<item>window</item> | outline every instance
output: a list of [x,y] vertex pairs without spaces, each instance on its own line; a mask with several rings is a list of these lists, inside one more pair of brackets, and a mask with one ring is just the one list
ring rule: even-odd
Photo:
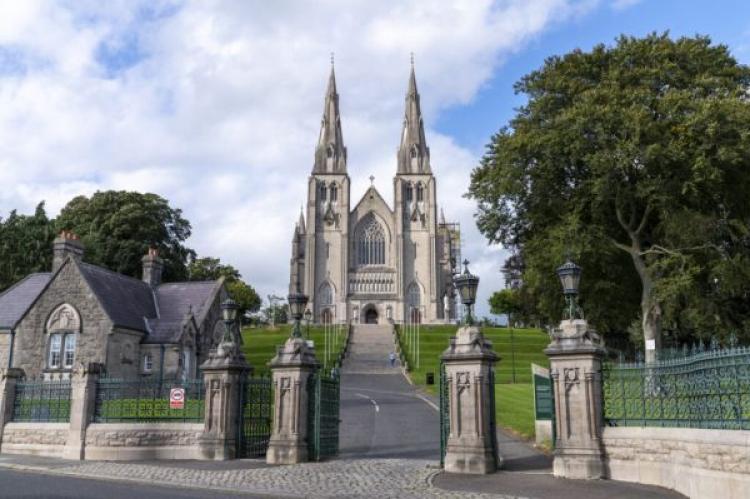
[[148,353],[144,355],[143,362],[143,371],[146,372],[151,372],[153,368],[153,359],[151,354],[149,353]]
[[411,185],[410,184],[406,186],[405,191],[405,199],[407,202],[411,202],[413,198],[413,189]]
[[360,223],[360,229],[356,238],[356,245],[357,261],[359,265],[385,265],[385,232],[373,215],[369,215]]
[[416,189],[417,201],[421,203],[424,199],[424,189],[422,183],[418,184]]
[[320,305],[324,306],[328,306],[333,304],[333,289],[331,285],[326,282],[320,288],[319,294],[320,296]]
[[49,356],[48,367],[53,368],[59,368],[61,364],[61,358],[62,336],[61,334],[52,334],[50,337]]
[[338,190],[336,184],[331,184],[330,189],[330,198],[331,202],[337,202],[337,198]]
[[64,337],[64,355],[63,364],[65,368],[72,368],[74,363],[76,344],[76,338],[75,334],[66,334]]
[[320,187],[320,197],[321,201],[326,201],[327,195],[327,189],[325,185],[326,184],[321,184]]

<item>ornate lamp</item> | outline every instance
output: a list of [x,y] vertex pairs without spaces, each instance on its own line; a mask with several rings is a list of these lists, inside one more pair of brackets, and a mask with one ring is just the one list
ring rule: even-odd
[[577,317],[582,316],[582,312],[577,303],[577,299],[582,270],[582,268],[574,263],[569,257],[564,264],[557,268],[556,272],[560,280],[567,305],[566,311],[569,319],[574,319]]
[[303,316],[308,300],[307,295],[299,292],[288,294],[288,302],[291,316],[294,320],[294,326],[292,332],[292,337],[297,338],[301,338],[302,336],[300,328],[300,322]]
[[310,325],[312,321],[312,311],[308,308],[307,308],[304,313],[304,317],[306,324],[306,338],[310,339],[309,338],[309,333]]
[[479,280],[480,278],[470,273],[468,267],[469,261],[464,259],[464,272],[453,279],[459,294],[461,301],[466,307],[465,323],[469,325],[473,324],[472,307],[476,300],[476,296]]
[[232,298],[228,298],[222,302],[221,306],[222,316],[225,327],[225,331],[223,339],[223,342],[230,343],[234,343],[232,328],[237,316],[238,305]]

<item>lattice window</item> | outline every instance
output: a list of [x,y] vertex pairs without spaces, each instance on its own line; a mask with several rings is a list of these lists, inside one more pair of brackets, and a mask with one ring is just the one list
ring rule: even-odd
[[382,227],[371,214],[367,219],[363,221],[356,240],[357,261],[359,265],[385,265],[385,233]]
[[419,286],[416,282],[412,282],[407,291],[407,302],[410,307],[419,307],[421,302],[421,290]]
[[320,306],[329,306],[333,304],[334,298],[333,289],[331,285],[326,282],[320,287],[319,294]]

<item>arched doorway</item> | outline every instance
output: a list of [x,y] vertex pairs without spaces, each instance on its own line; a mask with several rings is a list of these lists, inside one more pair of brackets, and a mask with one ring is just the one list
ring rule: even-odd
[[377,310],[374,306],[370,306],[365,310],[364,315],[364,324],[378,324],[378,314]]

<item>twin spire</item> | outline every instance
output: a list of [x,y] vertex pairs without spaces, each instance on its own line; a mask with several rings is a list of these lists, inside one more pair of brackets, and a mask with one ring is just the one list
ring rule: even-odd
[[[397,174],[419,173],[431,174],[428,148],[426,142],[420,104],[420,98],[417,88],[413,59],[405,103],[405,113],[400,145],[397,156],[398,160]],[[335,173],[346,174],[347,149],[344,145],[339,106],[339,98],[336,88],[333,60],[325,98],[325,104],[318,143],[316,147],[313,174]]]

